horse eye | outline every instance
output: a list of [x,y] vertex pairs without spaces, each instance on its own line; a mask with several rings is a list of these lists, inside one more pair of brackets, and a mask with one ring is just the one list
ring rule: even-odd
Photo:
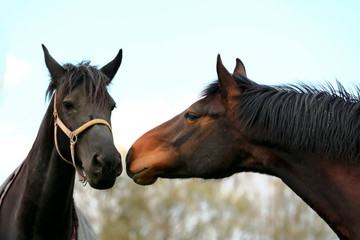
[[72,103],[68,101],[64,101],[63,103],[63,107],[64,105],[65,109],[70,110],[74,108],[74,107],[73,103]]
[[190,121],[195,121],[201,117],[192,112],[186,112],[184,116],[184,117]]
[[114,104],[111,109],[112,112],[115,108],[117,108],[116,104]]

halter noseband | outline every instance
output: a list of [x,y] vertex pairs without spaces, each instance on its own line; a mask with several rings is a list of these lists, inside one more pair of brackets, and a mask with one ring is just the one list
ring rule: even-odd
[[[58,153],[63,160],[71,165],[73,165],[79,176],[79,180],[83,182],[83,184],[86,184],[86,181],[85,176],[82,170],[79,166],[76,165],[75,160],[75,146],[79,134],[91,126],[97,124],[103,124],[107,126],[110,130],[111,134],[112,133],[112,129],[110,125],[106,120],[100,119],[94,119],[84,124],[75,130],[73,131],[69,130],[65,125],[59,118],[56,106],[56,93],[55,91],[54,98],[54,110],[53,114],[54,118],[54,134],[55,146],[57,150]],[[72,162],[63,157],[59,149],[57,139],[57,129],[58,127],[69,137],[70,141],[70,147]]]

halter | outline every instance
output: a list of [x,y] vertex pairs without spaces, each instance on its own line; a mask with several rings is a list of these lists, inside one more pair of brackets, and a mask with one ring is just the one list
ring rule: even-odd
[[[97,124],[103,124],[107,126],[110,130],[111,134],[112,133],[112,129],[109,123],[106,121],[102,119],[94,119],[84,124],[75,130],[73,131],[69,130],[65,125],[59,118],[56,106],[56,93],[55,91],[54,98],[54,110],[53,114],[54,118],[54,134],[55,146],[57,150],[58,153],[63,160],[71,165],[73,165],[79,176],[79,180],[85,185],[86,185],[85,173],[83,171],[80,167],[76,165],[75,160],[75,145],[77,141],[78,137],[79,134],[91,126]],[[70,141],[70,150],[71,154],[72,162],[63,157],[59,149],[57,139],[57,129],[58,127],[69,137]]]

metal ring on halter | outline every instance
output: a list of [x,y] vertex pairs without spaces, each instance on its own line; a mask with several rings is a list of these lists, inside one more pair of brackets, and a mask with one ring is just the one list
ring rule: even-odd
[[76,131],[73,131],[70,138],[70,142],[73,144],[75,144],[77,142],[78,138],[76,133],[74,132]]

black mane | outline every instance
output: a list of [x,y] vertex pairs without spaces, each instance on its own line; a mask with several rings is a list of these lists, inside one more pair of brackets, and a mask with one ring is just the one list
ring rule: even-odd
[[[234,75],[233,76],[242,92],[239,105],[240,110],[239,115],[240,123],[245,131],[251,132],[251,137],[256,136],[254,140],[287,151],[306,151],[319,154],[323,154],[335,158],[344,158],[352,162],[360,159],[360,91],[358,87],[356,96],[345,90],[343,86],[337,81],[337,89],[330,85],[317,87],[302,84],[298,85],[280,86],[270,86],[258,84],[242,76]],[[210,96],[221,91],[219,83],[215,82],[203,91],[203,96]]]
[[78,65],[66,64],[62,66],[66,71],[64,78],[59,79],[56,85],[51,80],[45,96],[51,98],[56,89],[57,92],[57,97],[62,100],[65,96],[65,95],[72,91],[76,87],[81,84],[84,84],[84,87],[89,94],[90,103],[101,107],[105,102],[109,100],[109,95],[107,91],[107,87],[109,80],[107,76],[100,70],[95,66],[91,66],[89,61],[79,63]]

